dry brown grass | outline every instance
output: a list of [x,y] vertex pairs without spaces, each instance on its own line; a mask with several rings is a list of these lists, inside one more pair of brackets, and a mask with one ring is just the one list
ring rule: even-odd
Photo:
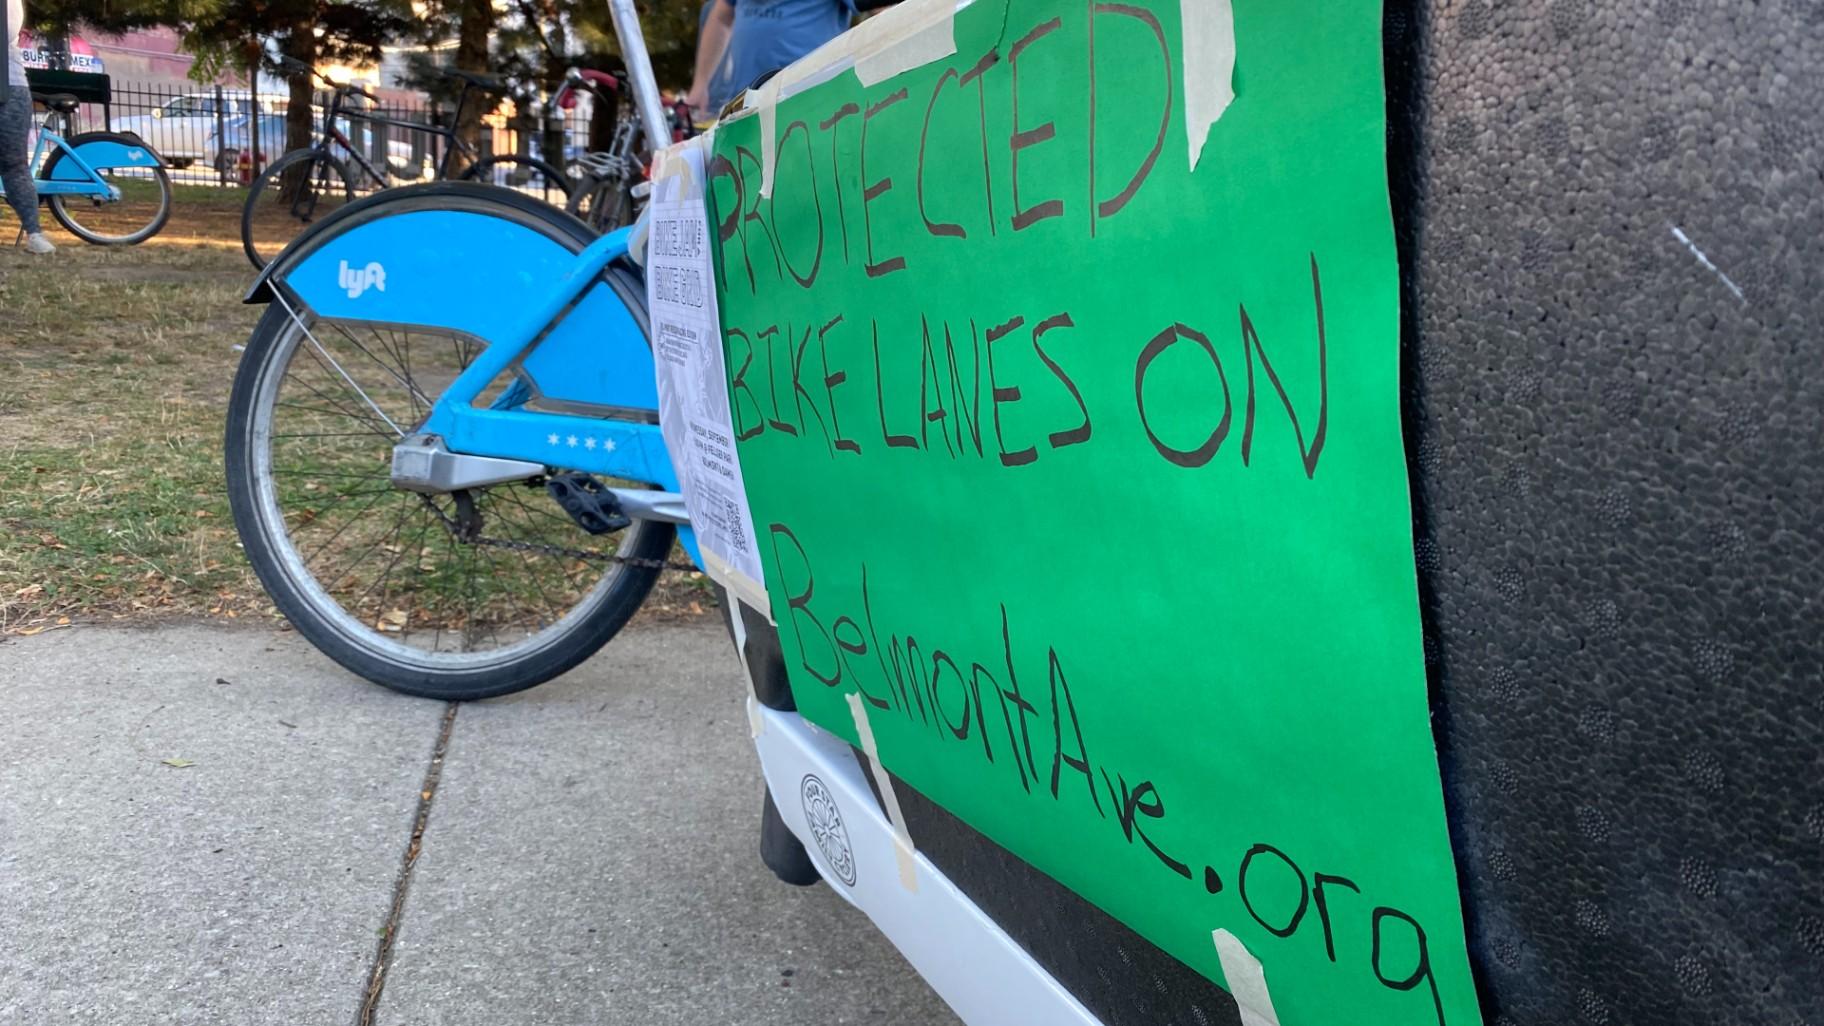
[[[239,302],[253,276],[238,243],[239,191],[178,187],[177,206],[165,231],[138,247],[90,247],[45,221],[59,252],[37,259],[12,246],[16,222],[0,219],[0,633],[34,633],[69,623],[168,618],[267,619],[275,615],[240,551],[225,498],[221,453],[223,418],[239,353],[262,309]],[[647,605],[652,615],[697,615],[713,605],[702,581],[667,573]]]

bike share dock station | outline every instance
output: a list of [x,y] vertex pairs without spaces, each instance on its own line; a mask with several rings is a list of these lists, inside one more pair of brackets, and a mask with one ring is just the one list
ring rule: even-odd
[[[708,135],[659,154],[647,219],[597,239],[578,221],[471,186],[430,185],[351,205],[292,244],[255,287],[282,344],[317,346],[313,324],[409,324],[486,342],[417,424],[429,455],[394,452],[417,487],[504,463],[502,482],[551,465],[656,487],[627,497],[728,591],[731,629],[753,690],[749,724],[769,789],[761,849],[782,879],[819,877],[866,913],[968,1023],[1530,1026],[1564,1022],[1816,1022],[1823,1018],[1816,636],[1811,593],[1793,575],[1824,558],[1814,503],[1820,400],[1794,327],[1824,316],[1795,278],[1824,236],[1790,144],[1692,170],[1665,140],[1681,131],[1733,135],[1662,49],[1702,43],[1720,64],[1785,67],[1780,41],[1807,29],[1628,11],[1621,45],[1568,6],[1496,18],[1485,5],[915,0],[883,13],[767,81]],[[614,0],[630,70],[645,64],[627,0]],[[1629,208],[1643,181],[1681,203],[1678,214]],[[652,125],[664,123],[649,74],[635,88]],[[1750,216],[1703,209],[1718,194]],[[1762,268],[1742,286],[1721,268]],[[1515,79],[1544,83],[1522,104]]]

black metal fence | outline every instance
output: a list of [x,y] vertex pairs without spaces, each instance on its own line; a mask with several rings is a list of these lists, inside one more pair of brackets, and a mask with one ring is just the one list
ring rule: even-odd
[[[73,117],[73,131],[104,129],[138,135],[165,159],[177,182],[237,187],[247,185],[258,171],[290,148],[286,121],[289,93],[225,86],[132,83],[115,80],[110,104],[83,104]],[[549,109],[544,105],[470,93],[470,102],[485,104],[479,155],[514,154],[541,158],[561,169],[586,147],[591,120],[587,96],[571,111]],[[443,166],[448,142],[435,133],[345,117],[337,126],[374,167],[388,172],[394,185],[435,176]],[[422,98],[389,100],[377,106],[345,104],[351,114],[370,114],[420,125],[444,127],[453,123],[454,105]],[[312,142],[320,142],[329,93],[320,91],[313,97]]]

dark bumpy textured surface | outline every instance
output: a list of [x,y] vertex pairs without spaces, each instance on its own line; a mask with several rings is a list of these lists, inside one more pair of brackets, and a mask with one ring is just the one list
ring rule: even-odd
[[1406,407],[1429,662],[1450,814],[1490,1022],[1503,1026],[1824,1025],[1824,449],[1824,4],[1455,0],[1390,9],[1389,56],[1395,199],[1406,253]]
[[[1386,16],[1391,191],[1402,260],[1405,408],[1428,668],[1449,814],[1469,918],[1470,944],[1490,1026],[1824,1026],[1824,303],[1824,3],[1389,1]],[[1110,1026],[1233,1024],[1235,1007],[1218,988],[900,783],[900,798],[919,848]]]

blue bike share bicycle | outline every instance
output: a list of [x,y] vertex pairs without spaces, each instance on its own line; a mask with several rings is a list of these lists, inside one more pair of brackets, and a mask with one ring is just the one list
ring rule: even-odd
[[[358,675],[407,693],[449,699],[483,698],[527,688],[572,668],[602,646],[639,609],[679,537],[694,559],[695,547],[662,437],[641,270],[629,257],[630,228],[598,237],[582,220],[511,190],[466,183],[435,183],[384,192],[341,209],[294,240],[258,278],[248,301],[268,303],[234,379],[226,436],[227,479],[235,522],[249,559],[278,608],[305,638]],[[630,1],[612,3],[645,126],[667,125]]]
[[171,186],[158,154],[136,136],[102,131],[69,135],[68,124],[80,102],[68,94],[33,94],[50,111],[39,133],[30,164],[35,170],[34,185],[60,225],[83,240],[97,245],[127,245],[141,242],[162,230],[171,212]]

